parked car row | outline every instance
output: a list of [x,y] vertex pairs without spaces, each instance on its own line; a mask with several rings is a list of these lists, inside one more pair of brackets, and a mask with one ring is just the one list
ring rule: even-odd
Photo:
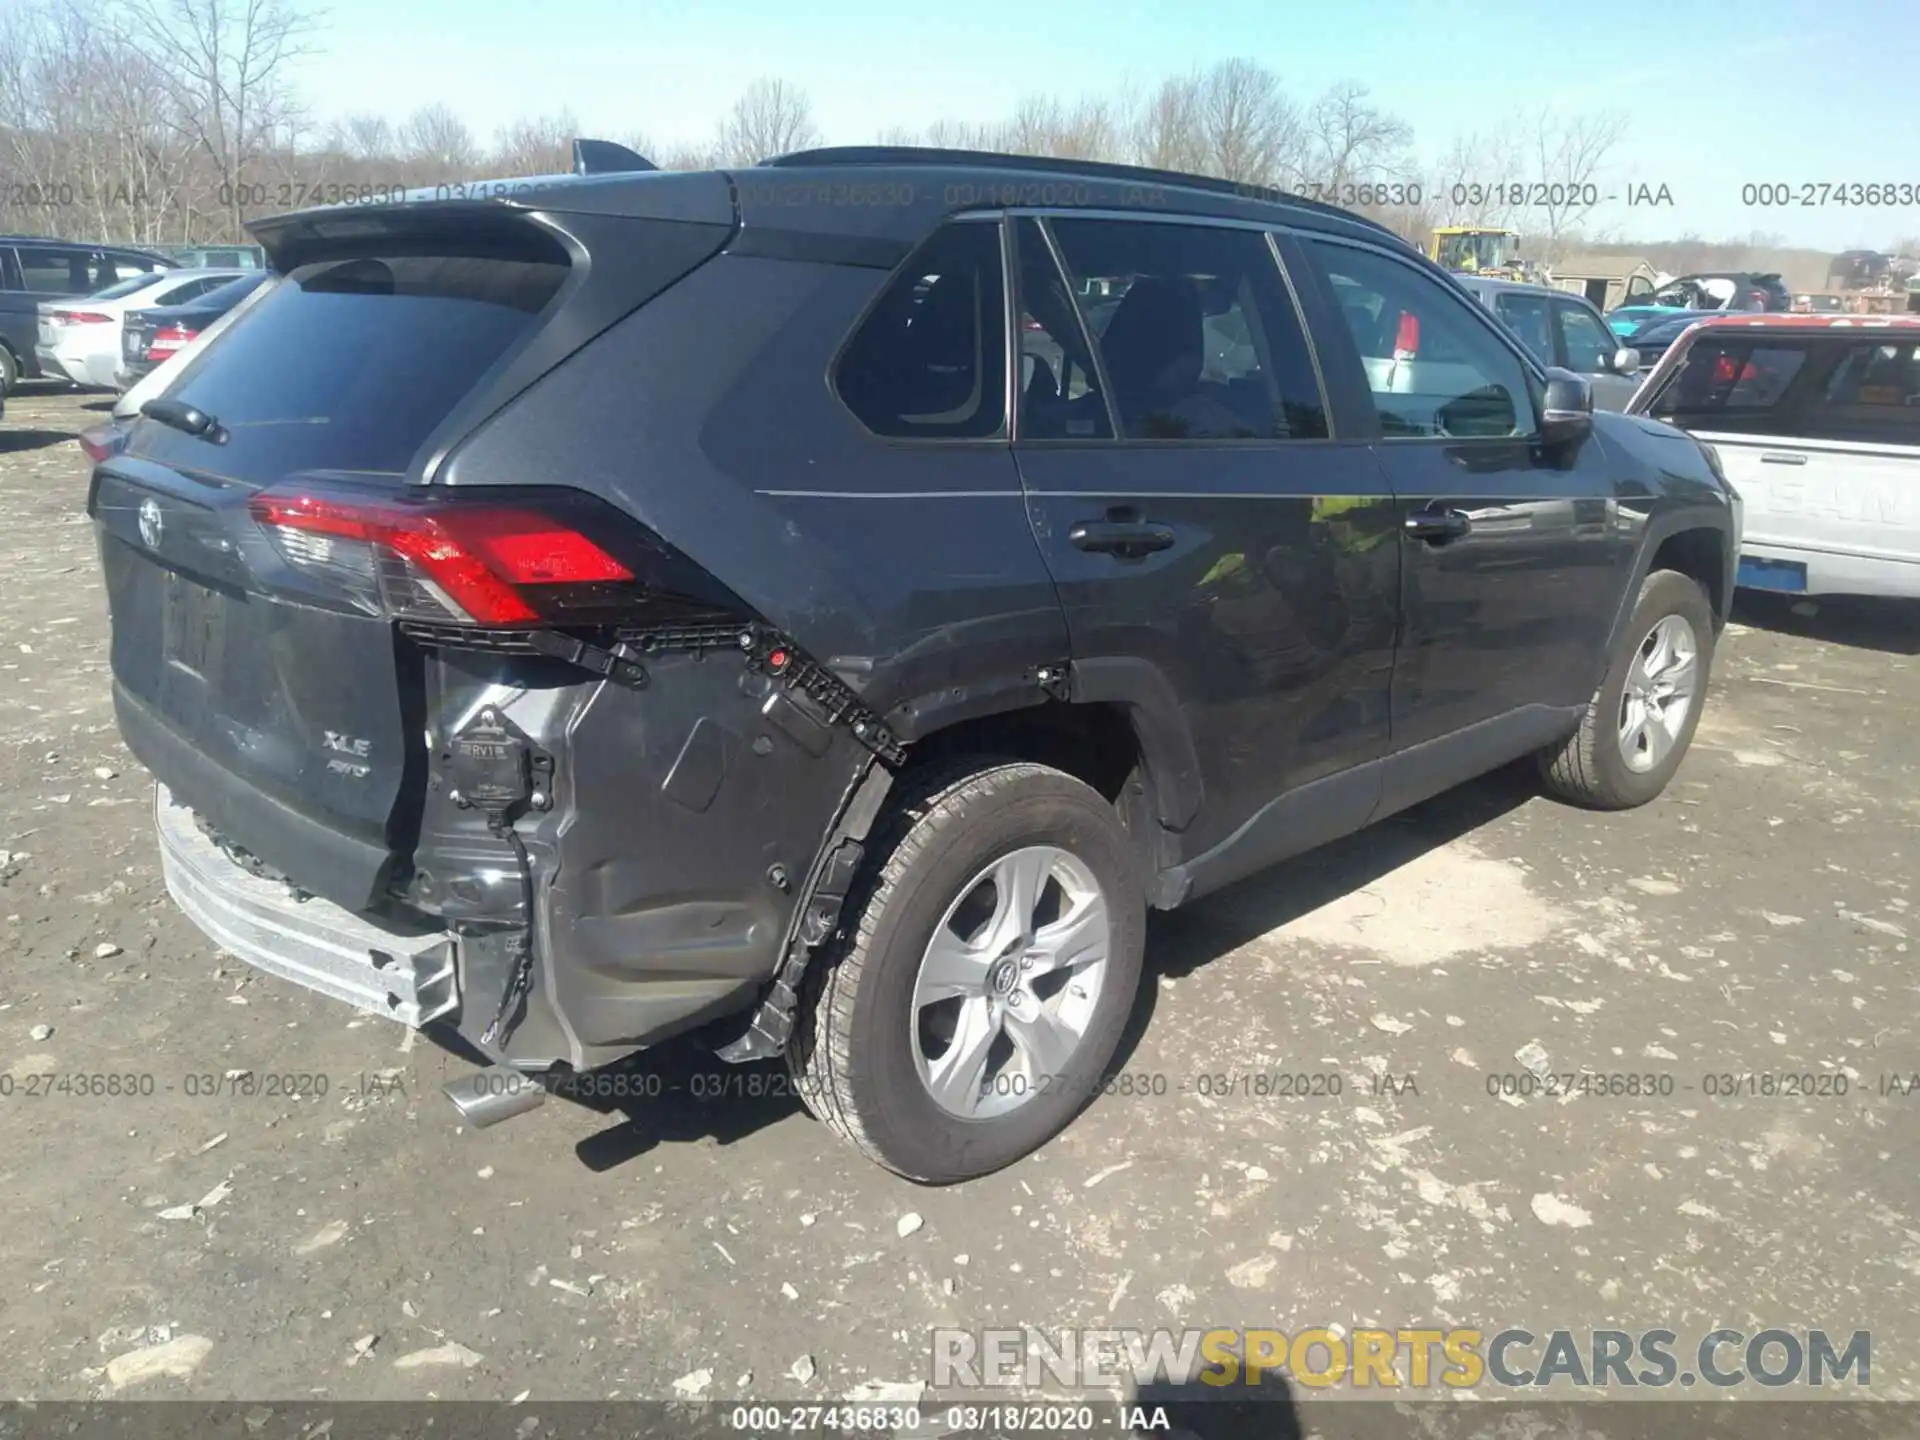
[[[121,388],[124,319],[132,312],[215,300],[214,291],[238,279],[257,283],[264,272],[264,251],[257,245],[154,248],[97,245],[32,236],[0,236],[0,401],[21,380],[58,379],[86,388]],[[135,379],[143,360],[134,360]]]

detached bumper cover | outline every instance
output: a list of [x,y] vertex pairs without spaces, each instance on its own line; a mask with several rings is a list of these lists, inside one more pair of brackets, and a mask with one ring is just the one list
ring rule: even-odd
[[283,883],[250,873],[200,831],[191,810],[175,802],[164,786],[157,786],[156,816],[165,880],[170,894],[185,914],[218,945],[257,968],[372,1013],[385,1016],[417,1028],[458,1008],[456,938],[443,931],[405,934],[318,897],[299,899]]

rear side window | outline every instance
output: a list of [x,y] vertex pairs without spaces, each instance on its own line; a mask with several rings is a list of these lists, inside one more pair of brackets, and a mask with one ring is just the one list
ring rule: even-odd
[[[440,255],[361,258],[315,263],[291,273],[199,358],[176,385],[172,395],[214,416],[232,438],[219,447],[148,420],[136,426],[130,449],[148,458],[261,486],[300,470],[324,469],[402,475],[423,444],[496,362],[530,331],[567,272],[560,261]],[[209,302],[258,282],[236,281],[203,298]]]
[[850,339],[835,369],[835,386],[843,404],[874,434],[892,438],[978,439],[998,436],[1004,431],[1006,347],[1005,297],[999,225],[987,222],[951,222],[935,232],[896,275]]
[[1703,336],[1695,341],[1649,408],[1654,416],[1684,428],[1780,434],[1793,428],[1782,402],[1809,359],[1807,346],[1780,341]]
[[1094,334],[1122,436],[1126,440],[1271,440],[1326,438],[1329,427],[1311,351],[1265,233],[1252,230],[1117,220],[1061,219],[1051,226],[1090,331]]
[[[35,293],[53,295],[85,294],[97,289],[84,252],[46,248],[21,246],[16,249],[24,290]],[[114,277],[110,274],[102,283],[111,283]]]

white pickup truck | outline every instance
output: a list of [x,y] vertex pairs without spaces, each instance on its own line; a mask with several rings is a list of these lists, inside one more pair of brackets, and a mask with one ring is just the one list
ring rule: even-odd
[[1840,594],[1920,598],[1920,317],[1771,314],[1708,317],[1686,331],[1644,380],[1626,410],[1678,425],[1718,450],[1728,479],[1744,500],[1744,533],[1737,583],[1746,588],[1811,595]]

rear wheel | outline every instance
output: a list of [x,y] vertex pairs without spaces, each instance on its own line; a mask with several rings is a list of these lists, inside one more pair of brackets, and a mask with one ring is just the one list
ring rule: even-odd
[[1698,723],[1708,684],[1714,641],[1711,607],[1700,584],[1676,571],[1656,571],[1646,578],[1624,639],[1574,736],[1559,748],[1541,754],[1541,768],[1548,790],[1565,799],[1597,809],[1623,809],[1647,803],[1662,792],[1684,757]]
[[985,1174],[1026,1155],[1062,1130],[1097,1087],[1110,1062],[1137,990],[1145,928],[1144,891],[1125,831],[1112,806],[1091,788],[1062,772],[1034,763],[982,761],[926,780],[905,799],[876,843],[871,880],[849,909],[841,937],[811,970],[787,1061],[813,1113],[872,1159],[911,1179],[941,1184]]

